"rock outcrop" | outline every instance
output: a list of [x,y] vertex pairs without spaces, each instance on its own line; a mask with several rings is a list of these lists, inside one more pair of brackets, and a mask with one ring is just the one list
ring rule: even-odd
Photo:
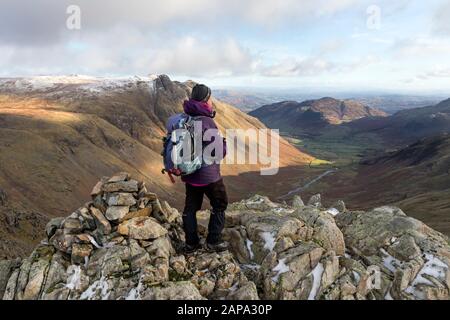
[[23,260],[5,261],[0,262],[0,294],[4,300],[41,299],[45,300],[64,299],[220,299],[258,299],[255,285],[246,278],[239,265],[230,252],[216,253],[201,251],[189,256],[179,253],[184,239],[179,212],[165,202],[161,203],[155,194],[147,191],[145,185],[134,180],[126,173],[120,173],[110,178],[103,178],[92,190],[92,200],[65,218],[53,218],[46,226],[47,239],[38,246],[29,257]]
[[367,264],[379,267],[381,271],[381,288],[376,293],[378,299],[448,299],[450,284],[450,248],[448,238],[417,220],[407,216],[400,208],[386,206],[375,209],[370,212],[347,212],[337,216],[336,220],[344,234],[348,250],[354,256],[358,257]]
[[[416,220],[408,217],[398,208],[384,207],[368,212],[351,212],[342,201],[334,208],[323,208],[318,195],[306,204],[297,196],[291,205],[273,203],[267,197],[257,196],[230,205],[226,215],[224,237],[229,243],[229,250],[221,253],[209,252],[202,249],[192,254],[183,254],[182,247],[184,238],[180,213],[166,202],[161,202],[155,193],[148,192],[144,184],[133,179],[126,173],[120,173],[110,178],[104,178],[92,189],[92,200],[65,218],[53,218],[46,226],[47,237],[26,260],[0,261],[0,295],[5,300],[42,299],[46,300],[87,299],[232,299],[240,300],[273,299],[448,299],[450,282],[450,247],[447,238]],[[201,211],[199,215],[199,232],[206,235],[209,212]]]

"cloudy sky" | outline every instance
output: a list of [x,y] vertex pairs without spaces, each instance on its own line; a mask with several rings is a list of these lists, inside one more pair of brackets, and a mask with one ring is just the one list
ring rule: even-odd
[[0,0],[0,76],[80,74],[110,76],[160,74],[164,73],[178,80],[192,79],[206,82],[214,86],[275,87],[303,88],[333,88],[345,90],[362,90],[373,89],[423,92],[450,91],[450,0],[369,0],[167,0],[163,1],[143,0]]

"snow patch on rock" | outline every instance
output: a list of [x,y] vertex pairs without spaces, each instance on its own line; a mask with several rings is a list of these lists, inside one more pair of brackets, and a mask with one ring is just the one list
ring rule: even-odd
[[276,244],[275,238],[273,233],[271,232],[262,232],[261,234],[261,238],[263,239],[265,243],[263,248],[268,250],[271,251],[273,250]]
[[281,274],[285,273],[290,271],[289,266],[288,266],[285,264],[286,258],[282,259],[280,259],[277,265],[277,266],[274,267],[272,271],[277,273],[276,274],[276,275],[272,277],[272,281],[277,282]]
[[313,269],[309,275],[312,275],[313,279],[313,285],[309,294],[308,299],[309,300],[315,300],[320,287],[320,284],[323,272],[324,272],[324,268],[322,263],[318,263],[314,269]]
[[253,260],[254,256],[254,254],[252,250],[252,248],[253,242],[251,240],[247,239],[246,240],[246,247],[248,251],[250,259],[251,260]]

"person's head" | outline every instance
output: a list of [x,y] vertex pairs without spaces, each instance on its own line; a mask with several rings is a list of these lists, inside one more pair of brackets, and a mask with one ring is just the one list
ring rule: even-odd
[[205,102],[212,107],[211,90],[210,88],[203,84],[198,84],[194,86],[192,90],[191,99],[201,102]]

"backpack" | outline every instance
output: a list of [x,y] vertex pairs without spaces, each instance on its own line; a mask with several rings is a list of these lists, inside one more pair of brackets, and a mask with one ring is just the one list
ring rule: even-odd
[[[163,139],[163,150],[162,152],[164,168],[162,169],[162,173],[168,173],[170,180],[175,183],[173,176],[181,176],[191,174],[201,168],[202,164],[201,154],[195,151],[197,147],[194,134],[194,122],[199,117],[193,117],[183,113],[170,117],[166,126],[167,134]],[[182,154],[185,149],[190,153],[187,154]]]

